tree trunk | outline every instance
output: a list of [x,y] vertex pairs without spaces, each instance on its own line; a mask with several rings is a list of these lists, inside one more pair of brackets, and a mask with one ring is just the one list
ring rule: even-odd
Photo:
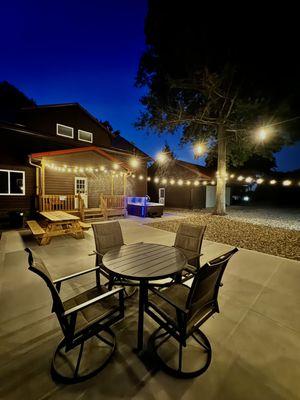
[[216,200],[216,204],[214,214],[219,215],[226,215],[226,138],[223,125],[218,125],[218,160],[217,177]]

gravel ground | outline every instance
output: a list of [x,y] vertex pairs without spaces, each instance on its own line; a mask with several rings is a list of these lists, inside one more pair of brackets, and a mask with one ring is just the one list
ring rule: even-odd
[[[164,220],[151,223],[150,226],[169,231],[176,232],[180,222],[186,222],[198,225],[207,225],[205,239],[274,255],[288,258],[296,260],[300,260],[300,234],[299,211],[294,213],[286,212],[286,217],[278,210],[280,216],[277,220],[273,212],[269,214],[266,210],[253,209],[251,214],[247,211],[244,216],[241,208],[231,207],[227,216],[215,216],[206,211],[184,211],[175,210],[179,215],[185,218]],[[294,228],[290,229],[281,228],[281,226]]]

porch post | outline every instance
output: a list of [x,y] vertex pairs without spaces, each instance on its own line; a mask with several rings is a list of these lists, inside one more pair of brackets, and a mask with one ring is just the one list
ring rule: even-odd
[[45,164],[43,159],[42,158],[41,165],[41,193],[43,197],[45,194]]
[[114,193],[114,176],[115,175],[111,174],[111,195],[115,194]]
[[123,177],[123,192],[124,196],[126,196],[127,182],[127,174],[124,174]]

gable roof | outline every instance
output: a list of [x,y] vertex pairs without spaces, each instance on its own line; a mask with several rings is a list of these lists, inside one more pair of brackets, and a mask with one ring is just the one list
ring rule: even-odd
[[112,147],[115,148],[126,151],[132,153],[130,154],[140,155],[143,157],[150,159],[148,160],[152,159],[149,155],[130,142],[122,136],[120,135],[113,135],[112,142]]
[[94,152],[111,161],[112,162],[117,163],[127,170],[130,170],[129,166],[125,163],[122,160],[122,162],[117,158],[113,156],[104,150],[98,147],[94,146],[86,146],[88,147],[73,148],[71,149],[59,150],[44,152],[34,153],[29,156],[33,159],[39,159],[45,157],[49,157],[61,155],[74,154],[93,151]]
[[190,179],[200,179],[207,180],[211,179],[213,175],[213,171],[208,168],[201,166],[197,164],[190,163],[182,160],[172,159],[168,165],[164,165],[160,166],[156,162],[149,167],[149,171],[153,173],[158,173],[165,176],[173,177],[180,174],[185,176]]
[[23,112],[30,111],[37,111],[41,109],[48,109],[69,108],[77,108],[84,112],[84,113],[96,123],[103,129],[111,136],[111,132],[94,116],[78,102],[74,102],[72,103],[64,103],[52,104],[38,105],[30,107],[24,107],[19,111],[25,111]]

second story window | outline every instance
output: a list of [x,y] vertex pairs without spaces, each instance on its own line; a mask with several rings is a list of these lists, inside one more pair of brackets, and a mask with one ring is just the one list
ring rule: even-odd
[[71,127],[56,123],[56,131],[57,135],[66,137],[70,138],[74,138],[74,129]]
[[93,142],[93,133],[82,130],[78,130],[78,139],[82,141],[85,141],[91,143]]

